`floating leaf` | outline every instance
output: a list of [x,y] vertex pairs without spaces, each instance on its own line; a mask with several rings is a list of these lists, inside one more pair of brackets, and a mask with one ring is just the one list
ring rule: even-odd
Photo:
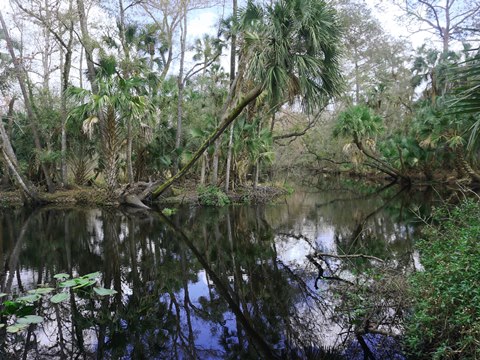
[[4,326],[5,328],[5,324],[0,323],[0,328],[1,330]]
[[100,272],[95,272],[93,273],[87,274],[82,276],[81,278],[86,279],[92,280],[97,279],[101,276]]
[[40,299],[41,298],[40,295],[36,294],[30,294],[32,295],[28,295],[21,297],[20,297],[16,299],[18,302],[31,303],[32,303]]
[[100,288],[94,287],[94,291],[100,296],[108,296],[113,295],[117,293],[117,291],[112,289]]
[[73,287],[73,289],[77,289],[85,287],[92,285],[94,285],[96,282],[96,280],[81,279],[77,279],[77,286]]
[[70,276],[70,275],[66,273],[60,273],[53,276],[53,277],[58,280],[65,280],[71,277]]
[[9,294],[4,293],[0,293],[0,298],[2,298],[8,295]]
[[71,279],[73,280],[68,280],[64,282],[62,282],[58,285],[61,287],[66,287],[64,288],[72,287],[77,285],[77,281],[76,283],[75,279]]
[[51,293],[54,289],[52,288],[46,287],[44,288],[38,288],[33,290],[29,290],[28,293],[33,294],[39,294],[39,295]]
[[43,317],[36,315],[27,315],[27,316],[17,319],[17,323],[20,324],[38,324],[43,322],[44,321]]
[[7,327],[7,332],[12,333],[16,333],[22,330],[23,330],[28,327],[28,324],[19,324],[17,323],[13,325]]
[[57,294],[51,297],[50,300],[53,303],[57,304],[65,300],[69,297],[69,294],[65,292],[64,292]]

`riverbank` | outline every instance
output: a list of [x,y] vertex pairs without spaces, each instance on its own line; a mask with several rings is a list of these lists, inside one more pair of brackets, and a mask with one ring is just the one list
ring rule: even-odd
[[[41,193],[41,197],[45,202],[51,204],[66,205],[118,206],[122,203],[119,197],[111,197],[106,190],[98,187],[75,187],[70,189],[62,189],[52,193]],[[228,199],[228,203],[267,203],[282,195],[287,195],[291,190],[279,186],[267,185],[262,185],[255,188],[248,186],[241,186],[236,189],[225,194]],[[201,202],[201,189],[193,186],[187,186],[184,188],[175,188],[166,196],[159,197],[154,203],[159,205],[166,204],[170,205],[181,204],[216,205]],[[23,195],[21,191],[0,191],[0,207],[20,207],[27,204],[27,200]],[[218,193],[223,191],[219,188],[214,188]]]

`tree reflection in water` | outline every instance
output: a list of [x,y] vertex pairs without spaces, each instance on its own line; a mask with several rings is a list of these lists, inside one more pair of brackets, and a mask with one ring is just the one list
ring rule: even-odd
[[[351,292],[350,284],[358,284],[377,263],[370,257],[345,259],[338,255],[362,254],[390,260],[396,269],[403,270],[412,264],[411,238],[413,231],[407,209],[411,205],[412,195],[395,187],[358,199],[343,199],[333,192],[312,194],[296,193],[283,204],[258,206],[236,206],[219,209],[188,207],[182,209],[170,220],[157,213],[136,210],[43,208],[33,211],[24,209],[0,212],[0,253],[2,264],[0,276],[0,292],[23,292],[43,283],[52,283],[54,273],[66,272],[72,275],[101,271],[103,287],[117,290],[115,297],[91,299],[80,292],[72,292],[69,300],[60,304],[36,303],[37,311],[45,317],[45,322],[15,335],[0,329],[0,357],[8,359],[75,358],[202,359],[315,358],[340,358],[341,347],[360,333],[353,330],[350,313],[339,291]],[[324,348],[339,347],[326,357]],[[318,256],[325,253],[336,255],[332,257]]]

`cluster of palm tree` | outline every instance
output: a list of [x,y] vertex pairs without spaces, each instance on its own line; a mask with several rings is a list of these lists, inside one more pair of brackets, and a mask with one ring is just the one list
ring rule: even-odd
[[339,114],[334,130],[333,135],[350,138],[363,157],[369,160],[364,162],[376,168],[390,177],[410,181],[412,176],[417,176],[420,171],[428,181],[433,179],[435,171],[444,173],[449,170],[456,170],[455,179],[468,179],[476,182],[480,181],[479,173],[476,169],[478,165],[479,105],[478,85],[479,73],[479,54],[468,47],[463,51],[443,53],[433,49],[428,49],[424,46],[419,49],[417,57],[413,60],[412,75],[412,85],[423,89],[421,96],[412,106],[413,111],[404,128],[399,128],[386,138],[381,135],[384,128],[382,116],[366,105],[354,105]]
[[[123,7],[118,23],[118,35],[104,36],[102,44],[92,42],[82,24],[85,19],[81,16],[82,42],[87,58],[89,86],[69,87],[65,104],[69,109],[61,145],[68,147],[76,181],[83,183],[87,182],[89,169],[96,167],[96,176],[101,173],[112,195],[121,180],[133,183],[140,180],[169,178],[151,192],[157,196],[191,169],[199,159],[203,159],[199,172],[205,182],[205,172],[210,169],[210,180],[217,186],[224,179],[219,170],[229,179],[226,183],[234,183],[243,177],[242,172],[260,171],[260,163],[271,158],[272,132],[270,120],[285,103],[300,105],[309,112],[323,108],[331,98],[340,92],[342,82],[339,69],[339,53],[340,29],[334,8],[324,1],[280,0],[267,5],[251,1],[227,21],[218,38],[205,36],[195,42],[197,64],[190,70],[184,69],[178,78],[168,75],[173,56],[171,38],[165,38],[160,26],[128,24],[125,20]],[[232,68],[229,81],[218,60],[226,41],[232,41]],[[53,165],[43,173],[57,180],[56,167],[58,159],[53,156],[49,160]],[[61,143],[56,128],[50,132],[52,136],[51,149],[53,155],[59,153],[54,149]],[[56,105],[36,102],[35,109],[54,109]],[[243,159],[248,161],[248,170],[240,170]],[[30,177],[15,167],[22,179]],[[29,82],[31,96],[37,95]],[[41,115],[38,119],[43,127],[45,120]],[[223,134],[232,126],[229,136]],[[231,125],[238,119],[242,120],[235,126]],[[232,168],[237,175],[229,176]],[[42,165],[47,163],[45,159],[39,159]],[[85,11],[79,6],[79,14]]]

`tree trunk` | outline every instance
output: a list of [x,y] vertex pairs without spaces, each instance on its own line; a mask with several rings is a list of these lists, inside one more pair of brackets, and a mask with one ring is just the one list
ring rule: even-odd
[[254,189],[257,189],[259,183],[260,165],[260,161],[258,158],[255,165],[255,172],[253,186]]
[[358,149],[366,156],[372,160],[379,164],[378,169],[388,175],[396,179],[401,178],[403,182],[410,183],[411,179],[400,172],[385,162],[381,160],[369,151],[365,149],[361,141],[357,139],[354,139],[354,142]]
[[[9,138],[5,130],[3,122],[0,117],[0,135],[1,143],[0,143],[2,155],[4,160],[7,164],[15,179],[19,186],[28,197],[35,202],[42,202],[38,195],[34,187],[26,180],[25,180],[21,174],[16,156],[14,152]],[[6,168],[5,171],[9,171]]]
[[[129,184],[134,184],[133,166],[132,161],[133,141],[132,120],[129,115],[127,118],[127,147],[126,152],[127,174]],[[125,36],[125,11],[123,3],[123,0],[118,0],[120,17],[119,26],[119,35],[127,65],[127,69],[130,65],[130,50],[126,41]],[[126,69],[123,74],[127,79],[130,75],[130,72]]]
[[206,151],[205,151],[202,156],[201,174],[200,180],[200,184],[203,185],[205,184],[206,169],[206,165],[208,160]]
[[219,138],[233,121],[238,117],[245,107],[257,98],[263,92],[263,86],[259,85],[251,90],[237,102],[236,106],[228,112],[225,112],[219,125],[216,130],[212,133],[195,153],[190,161],[177,173],[161,185],[156,188],[152,193],[153,198],[156,198],[166,190],[175,182],[185,175],[187,172],[196,162],[214,141]]
[[[96,94],[98,91],[98,87],[95,81],[96,76],[95,65],[93,59],[93,48],[92,41],[89,35],[88,30],[88,24],[87,24],[85,8],[83,0],[77,0],[77,9],[79,17],[81,32],[82,37],[81,42],[85,51],[86,60],[87,64],[87,77],[91,85],[92,92]],[[101,122],[102,120],[100,117],[99,119]]]
[[127,122],[127,152],[126,156],[127,160],[127,173],[129,185],[134,183],[133,167],[132,162],[132,145],[133,141],[132,126],[132,121],[130,117],[128,117]]
[[[8,29],[4,20],[2,12],[0,10],[0,22],[4,31],[4,34],[8,50],[13,62],[16,76],[24,99],[25,106],[30,122],[36,150],[40,153],[43,151],[38,131],[36,119],[27,89],[25,84],[27,75],[25,70],[21,64],[21,61],[16,57],[12,41],[9,34]],[[47,187],[49,192],[54,192],[54,187],[48,169],[45,163],[41,160],[40,165],[46,181]]]
[[216,186],[218,181],[218,172],[219,164],[220,140],[221,139],[217,138],[214,144],[214,150],[212,162],[212,170],[211,185]]
[[[233,147],[234,126],[230,126],[230,130],[228,147],[226,168],[225,193],[229,191],[230,181],[230,177]],[[230,62],[230,86],[232,87],[234,83],[235,78],[236,64],[236,34],[232,33],[231,41]],[[232,4],[233,8],[232,15],[233,21],[236,21],[238,7],[237,0],[233,0]]]
[[232,165],[231,165],[233,145],[234,126],[232,125],[230,128],[229,139],[227,157],[226,169],[225,188],[225,192],[229,192],[230,182],[230,177],[231,169]]
[[183,15],[183,23],[181,26],[181,30],[180,43],[181,47],[180,62],[180,67],[178,76],[177,80],[178,90],[177,119],[177,125],[176,140],[175,145],[177,152],[174,163],[174,173],[178,172],[179,162],[179,150],[182,144],[182,133],[183,111],[183,104],[184,82],[184,67],[186,51],[187,18],[187,10],[185,4]]
[[[65,49],[65,56],[63,66],[62,76],[61,83],[62,81],[61,102],[61,112],[62,130],[61,137],[61,162],[62,180],[63,186],[68,185],[68,178],[67,155],[67,141],[66,124],[68,116],[67,105],[67,96],[66,92],[69,85],[69,75],[71,70],[72,60],[73,34],[73,21],[70,21],[69,38],[68,42]],[[72,3],[70,0],[70,11],[72,8]]]
[[[14,104],[16,100],[16,98],[15,97],[10,100],[8,107],[7,120],[8,118],[8,128],[9,129],[5,130],[6,138],[10,139],[12,135],[13,121],[13,116]],[[4,160],[4,170],[2,182],[3,185],[7,187],[10,182],[9,169],[8,163],[6,159],[2,159]],[[2,120],[0,116],[0,121],[4,121]],[[10,144],[10,141],[7,142]],[[12,154],[13,152],[13,148],[12,150]],[[1,135],[0,138],[1,140]]]
[[472,180],[478,183],[480,183],[480,174],[477,173],[470,165],[466,160],[464,156],[463,148],[460,146],[458,146],[455,151],[456,155],[456,162],[458,167],[463,168],[463,169],[469,176]]
[[118,165],[117,157],[118,157],[119,144],[115,114],[115,110],[111,107],[109,107],[106,117],[106,123],[102,135],[104,142],[103,146],[104,148],[104,152],[103,156],[105,179],[109,192],[112,194],[117,185]]

